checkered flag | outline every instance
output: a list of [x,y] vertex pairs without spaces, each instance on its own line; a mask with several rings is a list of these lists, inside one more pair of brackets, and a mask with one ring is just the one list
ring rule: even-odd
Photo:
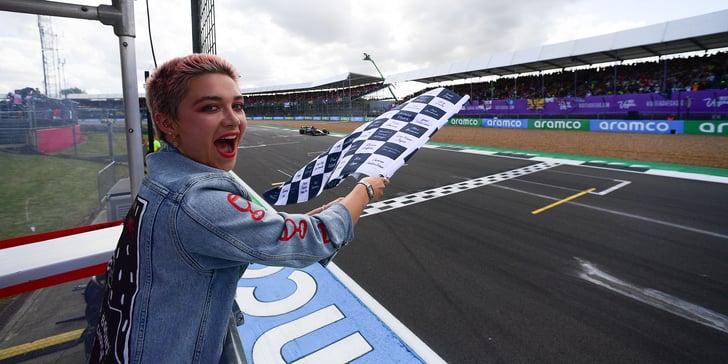
[[305,202],[316,197],[324,190],[338,186],[348,175],[357,178],[361,175],[382,175],[389,178],[437,131],[455,114],[461,109],[463,104],[469,99],[469,95],[461,96],[444,88],[438,88],[427,92],[381,115],[373,121],[364,124],[342,139],[299,170],[287,181],[282,185],[267,191],[262,195],[272,205],[285,205]]

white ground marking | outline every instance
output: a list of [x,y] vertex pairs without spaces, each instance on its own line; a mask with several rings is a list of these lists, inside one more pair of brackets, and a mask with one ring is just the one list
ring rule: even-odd
[[581,267],[580,278],[608,289],[612,291],[681,317],[701,324],[723,332],[728,333],[728,317],[700,306],[691,303],[657,290],[649,288],[639,287],[622,280],[602,271],[593,264],[577,257],[575,257]]
[[[679,224],[669,222],[638,215],[603,208],[572,201],[569,202],[569,204],[612,214],[636,219],[652,223],[692,232],[724,239],[728,239],[728,235],[717,232],[701,229]],[[505,189],[538,197],[551,200],[560,200],[558,198],[530,192],[500,185],[494,185],[494,187]]]

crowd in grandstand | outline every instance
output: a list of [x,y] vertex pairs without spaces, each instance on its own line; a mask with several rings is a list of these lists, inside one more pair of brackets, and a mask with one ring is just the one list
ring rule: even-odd
[[654,61],[554,73],[546,75],[532,75],[515,78],[501,78],[496,81],[473,84],[455,86],[454,91],[470,94],[472,100],[493,100],[515,98],[542,98],[574,96],[579,97],[605,95],[643,93],[655,93],[726,88],[728,81],[728,51],[709,56],[694,56],[686,58],[676,58],[658,62]]
[[75,111],[75,104],[67,100],[50,98],[41,92],[36,88],[26,87],[8,93],[5,99],[0,102],[0,120],[7,119],[19,119],[34,120],[38,125],[63,123],[71,121],[74,117]]
[[316,102],[323,103],[339,103],[357,99],[364,95],[378,90],[384,87],[381,83],[348,88],[334,89],[315,92],[310,91],[306,92],[289,93],[284,95],[278,94],[246,95],[246,107],[269,106],[276,106],[281,104],[285,104],[291,106],[298,104],[311,104]]
[[[679,91],[694,91],[708,89],[723,89],[728,87],[728,51],[715,54],[618,65],[595,68],[573,70],[514,77],[501,77],[494,81],[461,84],[450,87],[457,93],[470,95],[472,100],[493,100],[547,98],[572,96],[581,97],[587,96],[644,93],[667,93]],[[258,95],[246,95],[246,106],[252,114],[264,115],[263,111],[272,112],[280,112],[301,104],[333,104],[349,102],[349,91],[352,100],[387,87],[381,83],[348,89]],[[400,102],[406,101],[417,93],[403,98]],[[388,97],[387,93],[379,92],[382,98]]]
[[[604,67],[504,77],[491,81],[467,83],[450,86],[457,93],[470,95],[472,101],[574,97],[644,93],[656,93],[669,94],[675,92],[693,91],[709,89],[724,89],[728,87],[728,51],[715,54],[617,65]],[[314,91],[315,90],[245,95],[246,111],[251,116],[318,115],[379,114],[384,110],[372,110],[372,100],[363,100],[368,95],[367,99],[382,100],[391,98],[383,82],[366,85]],[[123,118],[122,100],[113,99],[104,101],[92,99],[73,100],[77,105],[78,118],[85,120],[114,120]],[[8,93],[7,98],[0,103],[0,111],[22,110],[32,100],[46,100],[37,89],[25,88]],[[398,100],[403,102],[428,90],[426,89]],[[57,112],[59,104],[51,108]]]
[[35,89],[28,87],[22,89],[8,92],[6,100],[0,104],[3,111],[17,111],[25,109],[25,106],[37,100],[45,100],[45,95],[40,92],[37,88]]

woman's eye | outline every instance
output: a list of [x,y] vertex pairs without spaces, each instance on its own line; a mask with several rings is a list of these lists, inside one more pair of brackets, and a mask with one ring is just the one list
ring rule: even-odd
[[239,110],[244,110],[244,104],[242,103],[237,103],[239,104],[234,104],[233,107],[234,109]]
[[215,111],[218,110],[217,106],[213,105],[205,105],[202,109],[202,111],[209,112]]

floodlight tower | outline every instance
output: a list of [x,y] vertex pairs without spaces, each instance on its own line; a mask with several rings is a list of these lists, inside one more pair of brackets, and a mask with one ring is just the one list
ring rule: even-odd
[[[375,62],[368,53],[363,53],[364,57],[363,60],[366,61],[371,61],[375,68],[378,72],[383,81],[384,81],[384,77]],[[387,85],[387,87],[395,100],[395,102],[399,102],[391,87],[391,85]]]
[[42,60],[43,64],[44,86],[45,95],[49,97],[58,97],[60,93],[60,80],[56,72],[59,68],[57,63],[59,59],[57,53],[55,34],[52,28],[51,17],[38,15],[38,27],[40,36]]

